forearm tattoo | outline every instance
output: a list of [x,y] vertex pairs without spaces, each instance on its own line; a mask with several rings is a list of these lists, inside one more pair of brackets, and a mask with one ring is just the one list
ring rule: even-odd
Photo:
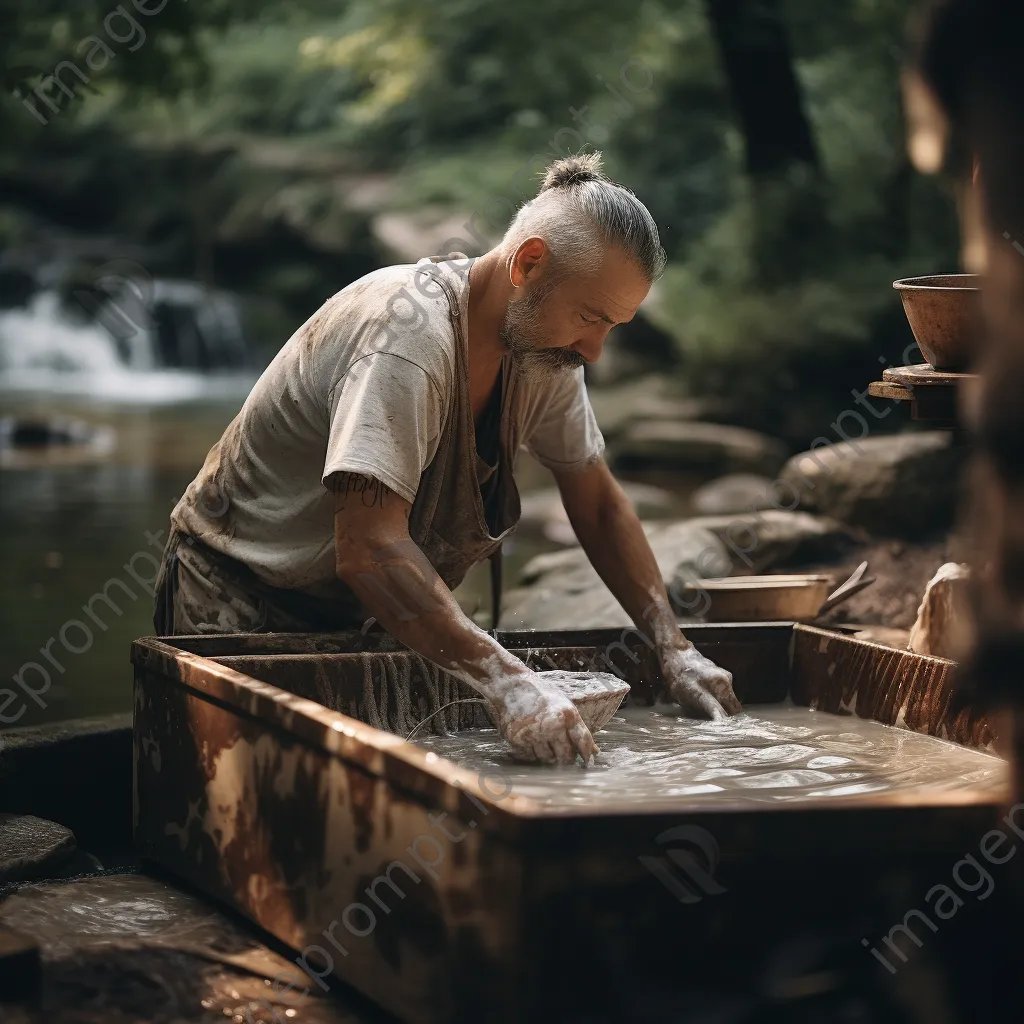
[[366,507],[384,507],[385,499],[391,492],[388,487],[375,478],[348,472],[342,472],[334,475],[332,479],[333,489],[339,500],[339,505],[344,508],[349,500],[350,496],[357,496],[357,500]]

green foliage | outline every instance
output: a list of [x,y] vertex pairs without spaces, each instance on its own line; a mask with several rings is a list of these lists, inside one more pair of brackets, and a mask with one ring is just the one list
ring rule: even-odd
[[[281,230],[300,234],[308,248],[336,254],[345,246],[370,259],[369,219],[372,213],[437,207],[481,214],[484,233],[495,238],[546,162],[583,144],[604,150],[608,171],[647,201],[660,226],[671,263],[650,314],[675,338],[690,389],[733,397],[747,420],[791,435],[813,430],[877,370],[879,357],[898,358],[909,337],[890,283],[898,275],[953,269],[957,259],[955,220],[949,196],[911,171],[904,152],[899,79],[910,0],[783,0],[806,110],[823,164],[818,178],[752,183],[744,172],[744,144],[703,1],[625,4],[618,0],[520,0],[449,0],[442,9],[407,0],[274,0],[255,9],[241,0],[172,0],[147,22],[145,50],[120,54],[92,81],[99,95],[82,95],[74,113],[43,129],[9,95],[0,105],[0,125],[9,148],[0,175],[76,152],[75,182],[117,182],[103,193],[114,223],[140,225],[152,235],[180,223],[196,204],[193,189],[216,215],[216,234],[237,256],[255,237],[270,252]],[[98,31],[111,7],[99,0],[84,0],[67,13],[59,0],[7,0],[0,32],[8,88],[30,69],[45,75],[87,35]],[[337,286],[304,250],[250,272],[259,286],[306,301]],[[382,208],[353,212],[332,176],[376,171],[391,182]]]
[[[183,0],[168,0],[161,8],[159,0],[154,0],[142,6],[156,13],[143,15],[132,4],[117,6],[102,0],[85,0],[72,6],[56,0],[7,0],[0,15],[0,61],[5,95],[19,85],[27,92],[64,60],[90,70],[86,60],[98,39],[114,53],[102,68],[101,78],[120,81],[131,87],[146,90],[175,91],[201,79],[205,66],[196,36],[201,27],[227,25],[236,6],[228,0],[209,0],[202,4],[189,4]],[[145,60],[130,59],[137,50],[146,46]]]

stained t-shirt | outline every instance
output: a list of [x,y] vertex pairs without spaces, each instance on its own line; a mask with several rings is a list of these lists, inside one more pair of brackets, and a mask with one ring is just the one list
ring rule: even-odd
[[[269,585],[326,594],[335,586],[332,475],[346,471],[374,477],[411,503],[415,501],[421,475],[433,459],[453,395],[455,338],[446,297],[422,262],[384,268],[358,279],[328,300],[288,341],[262,375],[172,513],[172,525],[245,564]],[[521,444],[548,468],[579,468],[600,459],[605,445],[585,391],[582,368],[543,375],[520,375],[512,410]],[[461,317],[468,317],[469,261],[430,264],[430,272],[444,274],[459,300]]]

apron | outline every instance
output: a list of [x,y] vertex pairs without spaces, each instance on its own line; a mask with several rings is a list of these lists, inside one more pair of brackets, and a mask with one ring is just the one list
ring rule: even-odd
[[410,517],[410,534],[450,590],[459,585],[471,567],[497,553],[504,538],[515,529],[521,514],[520,497],[512,474],[518,446],[518,430],[512,412],[518,380],[515,363],[508,355],[503,359],[501,371],[501,406],[497,462],[487,486],[492,487],[493,534],[487,522],[481,492],[483,468],[477,455],[476,436],[469,390],[468,355],[468,332],[457,297],[441,273],[432,275],[446,293],[455,340],[455,391],[434,459],[423,474]]
[[[502,541],[515,529],[521,514],[520,497],[512,474],[520,436],[513,412],[517,380],[516,364],[508,355],[503,359],[500,376],[500,419],[496,466],[488,468],[478,456],[469,385],[468,327],[457,296],[442,272],[424,266],[446,295],[454,338],[454,382],[453,393],[434,458],[423,473],[409,519],[409,532],[448,588],[454,590],[473,566],[491,557],[492,599],[497,623]],[[203,632],[314,632],[360,628],[367,616],[350,590],[338,581],[343,593],[337,602],[264,584],[246,565],[172,529],[158,580],[154,627],[158,635]],[[492,523],[487,523],[481,487],[486,478]]]

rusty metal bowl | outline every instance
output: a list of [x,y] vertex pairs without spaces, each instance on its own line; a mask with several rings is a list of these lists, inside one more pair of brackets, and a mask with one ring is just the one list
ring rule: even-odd
[[835,585],[834,577],[827,575],[797,574],[779,574],[690,581],[683,588],[681,603],[707,622],[758,622],[781,621],[808,622],[817,617]]
[[980,311],[978,276],[970,274],[927,276],[898,280],[892,285],[900,294],[915,339],[926,361],[936,369],[947,370],[962,370],[969,365],[973,347],[972,341]]

